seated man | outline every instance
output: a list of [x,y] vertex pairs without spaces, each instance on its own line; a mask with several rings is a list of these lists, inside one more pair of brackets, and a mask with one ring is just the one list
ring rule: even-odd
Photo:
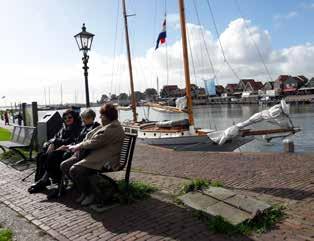
[[89,177],[94,174],[104,169],[118,170],[120,165],[119,161],[120,159],[120,153],[124,137],[124,131],[118,119],[118,112],[112,104],[105,104],[100,109],[101,126],[100,126],[89,132],[83,141],[76,145],[69,146],[69,150],[76,152],[84,150],[88,151],[88,154],[81,160],[73,165],[70,169],[69,174],[81,194],[77,201],[81,203],[81,205],[89,205],[94,201],[95,197],[93,193],[90,193],[90,188]]

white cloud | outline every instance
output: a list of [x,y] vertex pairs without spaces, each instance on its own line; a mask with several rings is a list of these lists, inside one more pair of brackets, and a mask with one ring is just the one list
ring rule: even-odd
[[[254,44],[258,47],[274,79],[280,74],[303,74],[308,77],[314,76],[313,64],[314,60],[314,43],[306,43],[275,51],[271,47],[271,36],[267,31],[252,25],[250,21],[239,18],[231,22],[221,34],[221,41],[227,59],[240,78],[253,78],[263,81],[269,80],[259,55]],[[74,102],[75,91],[79,102],[85,102],[84,79],[82,65],[79,61],[74,64],[63,65],[59,64],[51,65],[32,64],[18,65],[2,65],[2,79],[5,80],[0,95],[6,95],[6,103],[24,101],[37,101],[44,104],[44,88],[50,88],[52,103],[60,103],[60,82],[63,88],[64,102]],[[179,39],[172,44],[168,44],[168,47],[162,46],[156,51],[152,48],[147,50],[145,56],[133,56],[133,63],[135,90],[144,90],[149,87],[156,87],[156,79],[158,75],[160,86],[167,84],[177,84],[184,87],[184,79],[182,59],[181,40]],[[224,84],[238,81],[224,61],[218,40],[214,38],[211,32],[196,24],[187,24],[190,47],[192,51],[190,55],[190,71],[192,81],[202,86],[202,79],[213,77],[213,72],[210,66],[208,54],[212,60],[217,76],[218,84]],[[116,92],[129,92],[129,78],[127,60],[126,55],[118,55],[115,59],[92,52],[90,57],[89,68],[89,77],[90,95],[92,102],[103,93]]]
[[313,2],[311,3],[301,3],[301,7],[305,9],[314,9],[314,3]]

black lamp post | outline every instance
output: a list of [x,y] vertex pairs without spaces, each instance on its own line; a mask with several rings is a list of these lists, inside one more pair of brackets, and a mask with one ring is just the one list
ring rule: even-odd
[[87,65],[89,58],[89,57],[87,54],[87,53],[91,48],[92,43],[94,35],[86,31],[85,23],[83,23],[82,30],[83,31],[79,33],[74,36],[75,39],[77,43],[78,47],[80,51],[83,51],[83,57],[82,59],[84,66],[83,65],[85,79],[85,83],[86,101],[86,107],[90,107],[89,95],[88,78],[88,71],[89,67]]

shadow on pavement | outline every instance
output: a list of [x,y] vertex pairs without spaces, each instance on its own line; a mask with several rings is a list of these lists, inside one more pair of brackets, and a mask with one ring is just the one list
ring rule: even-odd
[[[156,236],[162,238],[168,238],[185,241],[196,240],[210,240],[225,241],[229,240],[246,241],[252,241],[251,238],[244,236],[238,236],[230,237],[226,235],[211,233],[208,229],[206,224],[194,217],[191,211],[168,202],[162,201],[158,199],[151,198],[128,205],[122,205],[114,207],[102,213],[96,213],[87,208],[82,207],[73,201],[77,196],[76,192],[72,192],[57,200],[48,200],[43,202],[48,202],[52,201],[61,203],[72,209],[84,211],[90,214],[92,219],[98,222],[102,223],[103,231],[109,237],[117,236],[117,238],[133,236],[139,239],[145,235],[152,237]],[[66,212],[64,218],[66,220]]]
[[299,200],[297,201],[303,200],[309,198],[314,198],[314,192],[301,190],[290,188],[272,188],[262,187],[259,187],[251,189],[248,190],[260,193],[263,193],[271,195],[278,197],[290,199],[295,200]]

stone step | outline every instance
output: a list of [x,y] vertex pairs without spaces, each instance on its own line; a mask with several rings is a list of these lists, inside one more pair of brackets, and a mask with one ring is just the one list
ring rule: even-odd
[[253,219],[257,215],[263,212],[272,206],[264,202],[258,200],[251,197],[246,196],[224,188],[218,187],[211,187],[201,191],[191,192],[181,196],[179,198],[185,205],[192,209],[204,212],[206,214],[213,217],[220,216],[233,225],[237,225],[247,220]]

